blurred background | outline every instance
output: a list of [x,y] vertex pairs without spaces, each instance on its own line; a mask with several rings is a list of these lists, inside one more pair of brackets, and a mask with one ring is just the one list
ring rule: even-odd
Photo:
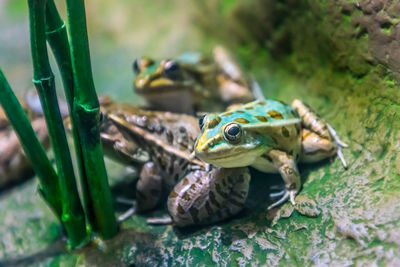
[[[162,57],[173,57],[185,51],[200,51],[210,53],[212,48],[216,41],[202,33],[195,21],[196,5],[189,1],[171,0],[167,1],[157,0],[149,4],[146,0],[122,1],[93,0],[86,3],[87,22],[94,81],[98,94],[107,94],[118,100],[135,103],[140,103],[139,99],[134,97],[132,87],[133,77],[132,64],[135,59],[141,56]],[[32,69],[29,39],[29,29],[27,3],[25,0],[0,0],[0,64],[13,89],[20,93],[32,87]],[[52,68],[56,78],[58,91],[62,91],[58,70],[53,60]],[[55,1],[64,19],[66,19],[65,6],[65,1]]]

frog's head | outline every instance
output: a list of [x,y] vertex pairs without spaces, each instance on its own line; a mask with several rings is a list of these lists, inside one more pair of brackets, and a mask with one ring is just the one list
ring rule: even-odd
[[197,157],[208,163],[216,165],[224,168],[248,166],[254,163],[258,157],[266,151],[268,141],[258,131],[257,123],[253,124],[252,118],[242,110],[230,111],[220,114],[208,114],[199,119],[199,124],[202,131],[195,144],[195,153]]
[[183,68],[177,61],[169,59],[159,60],[155,60],[148,58],[141,58],[134,61],[133,65],[133,69],[136,75],[134,83],[135,92],[145,94],[147,93],[158,92],[165,89],[176,89],[178,90],[186,85],[185,82],[185,77],[184,73]]

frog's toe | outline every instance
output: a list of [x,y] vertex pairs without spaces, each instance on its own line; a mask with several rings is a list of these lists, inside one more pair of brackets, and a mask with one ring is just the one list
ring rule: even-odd
[[344,143],[340,138],[337,133],[330,124],[327,123],[328,130],[331,135],[335,141],[338,146],[342,148],[347,148],[348,146],[348,144]]
[[124,221],[136,213],[136,209],[135,206],[133,206],[130,208],[125,212],[119,216],[117,220],[119,221],[117,222],[122,222]]
[[169,215],[168,217],[162,217],[154,218],[150,218],[146,220],[146,223],[150,225],[169,225],[173,223],[172,219]]
[[274,198],[284,195],[286,192],[285,188],[284,190],[278,191],[279,192],[274,192],[269,194],[270,198]]
[[282,204],[287,201],[290,195],[290,192],[286,190],[285,189],[283,196],[277,201],[269,206],[268,206],[267,210],[270,210]]
[[297,204],[295,202],[295,197],[297,193],[297,191],[295,191],[291,190],[289,193],[290,197],[290,201],[292,204],[293,205]]
[[342,140],[338,139],[336,141],[339,146],[343,148],[347,148],[348,146],[348,144],[344,143]]
[[342,149],[339,147],[337,151],[337,155],[338,157],[341,161],[344,168],[347,169],[348,166],[343,154]]
[[270,194],[270,196],[273,195],[278,196],[278,194],[281,195],[283,195],[279,200],[269,206],[267,209],[270,210],[284,203],[288,200],[290,200],[291,204],[294,205],[295,205],[295,196],[297,195],[298,191],[296,190],[288,190],[286,189],[281,192],[274,193]]
[[117,197],[116,200],[116,202],[121,204],[130,205],[132,206],[136,204],[135,200],[133,199],[126,198],[122,197]]

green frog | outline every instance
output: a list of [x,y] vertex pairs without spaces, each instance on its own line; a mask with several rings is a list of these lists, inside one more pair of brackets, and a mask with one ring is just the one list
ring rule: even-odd
[[285,183],[285,188],[282,192],[283,196],[269,207],[269,210],[283,203],[289,199],[294,205],[296,195],[302,187],[297,162],[315,162],[336,155],[340,158],[346,169],[347,165],[341,149],[348,146],[340,140],[334,129],[301,101],[296,99],[290,106],[282,102],[273,100],[255,101],[229,110],[220,114],[209,114],[199,119],[202,131],[195,144],[195,155],[206,162],[220,167],[227,168],[251,166],[263,172],[278,172],[282,177]]
[[134,61],[133,68],[136,75],[134,83],[134,89],[137,94],[145,98],[151,109],[191,114],[195,112],[214,111],[219,111],[224,110],[229,105],[237,103],[245,103],[254,99],[250,83],[227,50],[220,46],[216,46],[213,51],[213,59],[211,60],[204,57],[197,53],[186,53],[176,59],[170,59],[156,60],[144,57]]
[[[0,190],[4,189],[12,184],[25,180],[25,179],[33,176],[33,170],[29,161],[26,157],[17,135],[9,122],[3,109],[0,106]],[[41,109],[40,102],[37,95],[33,95],[29,92],[26,96],[26,100],[24,101],[20,100],[24,109],[39,140],[45,148],[48,148],[50,144],[47,128]]]
[[[117,128],[124,140],[133,144],[147,153],[149,157],[148,161],[142,163],[140,167],[140,175],[136,188],[136,207],[120,217],[120,221],[135,212],[143,212],[155,208],[163,198],[165,192],[169,193],[167,205],[173,224],[180,227],[196,224],[207,224],[220,221],[239,212],[242,208],[247,195],[250,177],[248,168],[233,168],[227,169],[209,166],[203,162],[191,156],[196,139],[200,132],[197,118],[188,115],[145,110],[129,105],[117,105],[113,104],[102,108],[103,125],[111,125]],[[121,145],[113,148],[117,150],[125,148]],[[121,141],[119,137],[115,136],[114,140]],[[104,126],[102,131],[106,131],[106,127]],[[135,161],[137,167],[139,161]],[[124,154],[130,150],[125,150]]]

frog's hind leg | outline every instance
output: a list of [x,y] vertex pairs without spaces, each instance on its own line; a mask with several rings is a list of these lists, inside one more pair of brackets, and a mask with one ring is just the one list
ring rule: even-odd
[[294,206],[295,202],[294,200],[296,195],[299,191],[301,186],[301,182],[295,159],[290,155],[283,151],[277,150],[272,150],[267,153],[268,158],[276,168],[282,177],[285,183],[285,190],[282,197],[277,201],[268,207],[268,211],[269,210],[275,207],[284,203],[289,199]]
[[198,224],[207,224],[223,220],[236,214],[242,210],[248,193],[250,178],[248,168],[235,168],[225,169],[215,168],[211,171],[199,170],[192,172],[177,184],[169,196],[168,201],[168,209],[173,221],[175,225],[181,227]]
[[302,162],[315,162],[332,156],[336,154],[339,158],[346,169],[347,165],[341,150],[348,146],[341,140],[334,129],[301,101],[296,98],[292,103],[292,108],[296,110],[302,120],[303,127],[302,132],[302,150],[300,160]]
[[254,97],[251,90],[251,86],[248,80],[244,76],[243,72],[238,63],[234,60],[232,56],[224,47],[220,46],[216,46],[213,50],[213,56],[219,70],[217,77],[217,79],[219,86],[219,92],[221,97],[223,101],[229,104],[238,103],[245,103],[254,100]]

